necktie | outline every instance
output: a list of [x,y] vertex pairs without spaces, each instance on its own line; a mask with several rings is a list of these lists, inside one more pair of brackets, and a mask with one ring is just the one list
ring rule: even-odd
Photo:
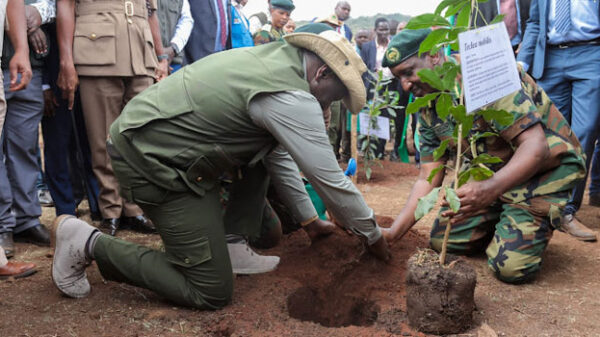
[[557,33],[567,33],[570,29],[571,25],[570,6],[570,0],[556,0],[555,13],[555,28]]
[[517,11],[515,2],[516,0],[500,0],[500,13],[505,15],[503,20],[506,26],[510,40],[518,33],[518,28]]
[[225,49],[227,41],[227,36],[226,19],[224,7],[223,2],[222,0],[216,0],[218,6],[220,26],[220,38],[221,46],[224,50]]

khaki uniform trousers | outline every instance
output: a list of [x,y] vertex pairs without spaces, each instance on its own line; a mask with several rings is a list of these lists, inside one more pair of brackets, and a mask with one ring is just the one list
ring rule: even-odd
[[156,185],[133,170],[123,159],[113,158],[113,167],[123,195],[138,204],[155,225],[164,245],[164,251],[156,250],[109,236],[104,234],[97,240],[93,254],[102,276],[107,279],[149,289],[178,304],[203,309],[219,309],[230,302],[233,290],[233,274],[225,234],[239,234],[251,237],[260,232],[266,201],[265,196],[269,180],[265,167],[259,162],[255,167],[242,170],[242,178],[236,178],[230,186],[230,197],[224,214],[222,209],[218,184],[201,196],[191,191],[170,191]]
[[87,76],[80,76],[80,92],[82,105],[91,153],[93,170],[100,186],[98,202],[100,211],[104,218],[118,218],[122,216],[136,216],[142,214],[142,210],[134,204],[123,199],[119,194],[119,186],[112,169],[110,159],[106,150],[106,142],[111,124],[115,121],[129,100],[154,83],[154,78],[147,76],[120,77],[116,76],[105,77]]

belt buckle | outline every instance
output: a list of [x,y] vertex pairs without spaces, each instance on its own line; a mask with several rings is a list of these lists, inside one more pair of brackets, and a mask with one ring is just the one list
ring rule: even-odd
[[126,16],[131,17],[134,15],[134,6],[133,2],[129,1],[125,1],[125,12]]
[[569,45],[565,44],[559,44],[558,47],[560,49],[565,49],[569,48]]

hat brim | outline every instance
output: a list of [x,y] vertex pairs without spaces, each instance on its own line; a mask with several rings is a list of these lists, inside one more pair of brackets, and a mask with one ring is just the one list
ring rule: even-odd
[[[362,78],[362,74],[366,71],[366,67],[364,63],[354,50],[350,49],[350,52],[343,50],[338,43],[334,42],[323,36],[311,33],[292,33],[283,37],[287,42],[294,46],[306,49],[314,53],[328,65],[343,83],[347,89],[348,95],[343,98],[343,102],[350,111],[355,114],[361,111],[366,103],[366,90]],[[344,40],[345,38],[333,31],[327,31],[320,34],[335,34]],[[344,41],[351,47],[348,41]]]

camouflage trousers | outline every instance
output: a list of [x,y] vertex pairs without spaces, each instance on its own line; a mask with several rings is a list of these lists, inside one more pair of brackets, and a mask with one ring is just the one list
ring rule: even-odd
[[[561,218],[561,211],[569,198],[569,192],[561,192],[534,198],[517,203],[512,203],[500,200],[489,207],[487,212],[481,215],[473,217],[462,223],[453,225],[450,234],[448,244],[448,253],[467,255],[481,252],[485,249],[488,260],[488,265],[499,279],[508,283],[519,283],[527,281],[534,277],[541,268],[543,254],[552,236],[554,229],[560,228]],[[439,214],[432,227],[430,243],[433,249],[440,251],[448,218],[443,218]],[[447,209],[442,207],[440,214]]]

